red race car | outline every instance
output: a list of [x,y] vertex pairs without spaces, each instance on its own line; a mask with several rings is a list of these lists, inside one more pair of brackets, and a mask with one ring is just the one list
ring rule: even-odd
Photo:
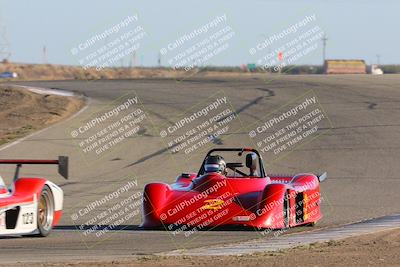
[[16,168],[13,183],[11,187],[6,187],[2,178],[0,176],[0,236],[19,235],[26,235],[47,236],[55,225],[58,224],[62,214],[63,200],[63,193],[62,189],[53,183],[43,178],[19,178],[19,172],[22,165],[31,164],[57,164],[59,172],[64,178],[68,179],[68,157],[60,156],[58,160],[0,160],[0,164],[15,164]]
[[144,215],[143,228],[153,228],[164,227],[169,230],[179,227],[186,229],[196,228],[198,230],[219,226],[238,225],[254,227],[258,229],[280,229],[302,225],[313,225],[322,218],[320,207],[320,184],[327,176],[326,172],[320,175],[308,173],[303,173],[292,176],[286,175],[266,175],[262,158],[257,150],[249,148],[219,148],[208,151],[198,173],[183,173],[179,176],[174,184],[156,183],[147,184],[144,189],[144,200],[143,205]]

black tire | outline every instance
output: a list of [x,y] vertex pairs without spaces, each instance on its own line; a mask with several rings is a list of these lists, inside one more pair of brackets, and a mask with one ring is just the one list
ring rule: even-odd
[[283,217],[284,229],[285,229],[289,228],[290,212],[290,203],[289,196],[288,192],[285,192],[284,196],[283,207]]
[[51,189],[46,185],[45,185],[42,190],[40,196],[37,209],[37,227],[38,232],[37,236],[41,237],[45,237],[49,235],[52,229],[52,227],[54,219],[54,209],[55,211],[54,198]]

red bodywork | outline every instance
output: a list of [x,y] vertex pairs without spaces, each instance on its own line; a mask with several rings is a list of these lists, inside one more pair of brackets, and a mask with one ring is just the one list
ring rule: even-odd
[[[293,176],[287,176],[261,175],[256,177],[235,177],[225,176],[219,173],[207,173],[203,174],[200,169],[199,173],[183,174],[178,177],[175,183],[170,185],[163,183],[150,183],[145,186],[143,207],[144,213],[144,221],[142,225],[144,228],[167,227],[171,230],[171,225],[179,226],[184,225],[200,229],[226,225],[238,225],[254,227],[260,229],[266,228],[277,229],[309,224],[313,224],[322,218],[320,207],[320,177],[313,174],[300,174]],[[258,154],[262,175],[264,172],[261,157],[255,149],[215,149],[210,151],[207,156],[216,151],[240,151]],[[325,179],[326,173],[321,180]]]
[[34,195],[38,199],[43,188],[46,182],[46,179],[34,178],[21,178],[14,182],[14,192],[9,197],[5,198],[0,198],[0,208],[4,208],[17,205],[23,204],[34,203]]

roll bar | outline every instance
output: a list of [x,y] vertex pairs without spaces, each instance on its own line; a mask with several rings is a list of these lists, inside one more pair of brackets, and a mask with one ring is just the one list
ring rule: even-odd
[[197,177],[203,174],[205,170],[204,169],[205,161],[209,155],[210,156],[213,153],[217,151],[234,151],[239,152],[238,155],[240,156],[245,152],[252,152],[256,154],[258,156],[260,169],[260,177],[262,178],[266,177],[263,161],[261,156],[257,150],[252,148],[214,148],[209,151],[206,156],[202,163],[201,167],[197,175]]

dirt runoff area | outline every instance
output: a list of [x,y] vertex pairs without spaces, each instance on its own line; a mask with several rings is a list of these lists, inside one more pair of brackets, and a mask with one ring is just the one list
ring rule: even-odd
[[84,102],[83,98],[62,96],[49,94],[38,94],[25,89],[9,86],[0,86],[0,145],[9,142],[27,135],[32,132],[46,127],[70,116],[76,112],[84,106]]
[[[130,266],[134,267],[139,266],[149,267],[162,266],[267,266],[308,266],[400,266],[400,229],[396,229],[344,239],[339,241],[331,241],[323,243],[316,243],[305,246],[280,251],[241,256],[179,256],[174,257],[158,256],[138,256],[133,259],[118,259],[106,261],[78,262],[80,261],[57,263],[30,263],[29,266],[33,267],[51,266],[58,267],[71,266],[69,267],[82,266],[99,266],[103,267],[108,266],[114,266],[119,267],[126,266]],[[10,266],[28,266],[26,263],[20,265],[16,264]]]

